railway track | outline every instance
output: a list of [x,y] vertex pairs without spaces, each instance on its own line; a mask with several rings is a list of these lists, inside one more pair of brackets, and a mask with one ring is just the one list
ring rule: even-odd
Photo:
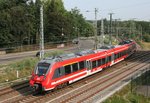
[[[46,101],[43,101],[41,99],[41,102],[49,101],[46,103],[78,103],[76,102],[80,103],[89,98],[95,94],[101,91],[115,83],[120,80],[132,73],[136,71],[137,69],[138,71],[137,67],[139,68],[140,65],[138,65],[139,63],[138,62],[130,64],[130,66],[127,66],[127,69],[126,67],[110,73],[111,74],[108,74],[100,78],[96,78],[93,80],[85,81],[87,82],[83,85],[81,85],[76,88],[75,87],[70,91],[66,93],[59,96],[58,95],[54,95],[57,97],[53,98],[50,96],[49,96],[43,99]],[[145,60],[140,59],[141,62],[144,62],[150,59],[148,58],[149,59],[142,58]],[[141,67],[142,67],[146,64],[142,64]],[[40,101],[35,101],[38,103],[40,103]],[[121,76],[119,79],[118,76]],[[34,101],[30,101],[30,103],[32,102]],[[134,70],[132,69],[133,67],[134,69]]]
[[30,81],[26,80],[28,81],[24,81],[18,84],[14,85],[13,86],[4,88],[0,90],[0,96],[2,96],[2,95],[10,93],[14,91],[15,90],[20,90],[24,88],[29,87],[29,83],[28,82]]
[[[97,79],[93,82],[89,83],[88,88],[84,89],[85,88],[80,88],[82,89],[78,90],[78,94],[77,92],[72,93],[73,95],[66,99],[65,98],[62,102],[62,98],[61,101],[57,101],[61,103],[74,102],[80,103],[85,101],[86,100],[90,98],[96,94],[100,92],[108,87],[109,87],[114,84],[120,80],[121,80],[134,72],[135,72],[140,69],[137,69],[137,67],[138,66],[138,68],[142,68],[143,66],[145,67],[148,65],[146,64],[140,64],[142,65],[135,65],[135,67],[131,66],[129,69],[131,70],[125,71],[127,70],[122,70],[118,72],[113,74],[114,75],[110,75],[107,79],[100,79],[102,80]],[[50,101],[48,101],[48,103],[52,102]],[[71,95],[70,93],[69,95]]]
[[[48,103],[55,102],[53,103],[60,102],[64,103],[67,102],[75,102],[76,100],[80,100],[77,102],[82,102],[86,100],[88,98],[97,93],[92,89],[102,87],[104,87],[99,90],[94,89],[97,91],[99,91],[111,85],[111,83],[109,84],[108,82],[108,86],[103,86],[103,83],[106,83],[106,81],[113,81],[113,83],[118,81],[120,80],[112,80],[113,78],[114,77],[125,72],[127,70],[128,70],[127,68],[132,68],[135,66],[135,68],[137,68],[136,66],[139,66],[139,62],[150,61],[145,59],[145,57],[150,59],[150,52],[147,52],[139,51],[134,55],[132,56],[133,58],[130,57],[129,59],[113,66],[109,69],[107,69],[103,71],[88,77],[70,85],[64,88],[53,92],[49,92],[45,94],[36,95],[32,95],[32,92],[30,92],[29,88],[26,84],[25,88],[21,88],[24,87],[23,85],[19,87],[16,87],[19,89],[7,90],[3,90],[4,94],[2,93],[0,93],[0,102],[4,103],[8,103],[12,102],[17,103],[23,102],[28,103],[34,103],[32,102],[39,103],[48,101]],[[90,85],[88,84],[92,81],[95,81],[96,79],[97,77],[99,80],[99,82],[93,83],[95,82],[91,83],[95,85],[94,86],[90,84]],[[124,74],[123,78],[131,73]],[[135,70],[131,71],[133,69],[129,69],[130,73],[131,72],[133,72]],[[89,91],[94,91],[91,93],[86,93]],[[121,69],[122,66],[127,67]],[[141,63],[142,66],[144,66],[144,64]],[[87,88],[83,88],[84,87],[89,87]],[[68,92],[68,91],[72,91],[73,92]],[[83,87],[82,88],[78,88],[81,87]],[[61,95],[64,94],[66,95]],[[86,95],[89,94],[91,95]],[[107,76],[107,80],[106,78]],[[82,96],[82,100],[81,98]],[[135,56],[137,57],[134,57]],[[4,98],[1,98],[2,97]],[[52,101],[49,101],[50,100]]]

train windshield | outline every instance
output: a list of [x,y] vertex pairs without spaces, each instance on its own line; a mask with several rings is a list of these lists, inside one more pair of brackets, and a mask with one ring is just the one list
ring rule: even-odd
[[45,75],[47,72],[50,66],[50,64],[48,63],[39,63],[36,68],[35,73],[40,76],[43,75]]

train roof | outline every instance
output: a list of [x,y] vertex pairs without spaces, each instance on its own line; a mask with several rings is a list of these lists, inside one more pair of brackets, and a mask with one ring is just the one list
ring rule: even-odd
[[61,61],[73,58],[86,55],[90,54],[94,54],[95,53],[94,50],[89,49],[87,50],[86,50],[74,53],[64,54],[59,55],[55,56],[51,56],[43,59],[38,63],[50,63],[50,64]]
[[48,57],[46,58],[45,58],[39,61],[39,63],[47,63],[52,64],[54,62],[54,58],[52,57]]
[[106,50],[115,48],[115,46],[111,45],[106,45],[102,46],[98,49],[105,49]]
[[88,49],[90,50],[86,50],[74,53],[64,54],[62,54],[60,55],[47,57],[41,60],[39,63],[48,63],[52,64],[52,63],[61,61],[73,58],[83,56],[90,54],[94,54],[95,53],[94,50]]
[[96,52],[94,50],[88,49],[90,50],[79,51],[81,52],[76,52],[75,55],[80,56],[82,56],[90,54],[94,54]]
[[102,52],[106,51],[110,49],[115,49],[116,48],[117,50],[118,47],[122,47],[122,45],[132,43],[130,42],[134,42],[131,40],[126,40],[128,41],[123,41],[122,44],[120,44],[115,46],[111,45],[105,45],[100,47],[96,50],[89,49],[81,51],[75,53],[63,54],[55,56],[51,56],[43,59],[38,63],[48,63],[52,64],[52,63],[61,61],[69,59],[78,57],[83,56],[90,54],[94,54],[98,52]]
[[115,48],[124,46],[122,45],[116,45]]
[[56,56],[56,58],[59,58],[63,60],[72,58],[77,57],[74,53],[70,53],[68,54],[64,54]]

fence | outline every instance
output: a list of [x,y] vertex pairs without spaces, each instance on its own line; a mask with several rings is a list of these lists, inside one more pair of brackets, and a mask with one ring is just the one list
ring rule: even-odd
[[136,77],[132,77],[131,80],[131,92],[144,95],[144,96],[149,97],[150,97],[150,64],[148,67],[143,70],[142,70],[138,73],[134,76]]
[[[13,44],[9,44],[9,46],[4,47],[6,48],[0,47],[0,54],[12,53],[19,52],[30,51],[39,50],[40,48],[39,44],[26,45],[20,44],[16,44],[16,45],[12,43]],[[68,42],[65,41],[63,42],[48,42],[44,43],[44,48],[47,49],[58,48],[56,47],[62,43],[66,45],[66,46],[71,44],[71,41],[66,41]]]

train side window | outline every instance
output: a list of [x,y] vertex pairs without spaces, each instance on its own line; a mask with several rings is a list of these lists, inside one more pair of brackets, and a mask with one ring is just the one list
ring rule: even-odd
[[118,53],[118,59],[120,57],[120,53]]
[[65,75],[72,73],[71,72],[71,66],[69,65],[65,66],[64,67],[65,71]]
[[117,55],[115,53],[114,57],[115,55],[115,59],[117,59]]
[[122,56],[124,56],[124,50],[122,53]]
[[73,64],[72,65],[73,72],[78,71],[78,63],[75,63]]
[[66,75],[65,74],[64,67],[60,67],[58,70],[60,76]]
[[80,61],[82,62],[79,62],[79,69],[81,70],[85,68],[84,63],[84,61]]
[[125,55],[125,51],[123,51],[122,55],[124,56]]
[[115,54],[115,59],[117,59],[117,54]]
[[111,62],[111,56],[110,55],[108,59],[110,59],[107,61]]
[[103,60],[99,59],[98,62],[98,66],[101,66],[101,61]]
[[117,56],[119,55],[115,54],[115,59],[119,58]]
[[102,61],[102,65],[105,64],[105,58],[103,58]]
[[107,55],[106,59],[106,63],[110,62],[109,61],[109,57]]
[[119,58],[119,53],[117,53],[117,58]]
[[58,78],[64,75],[64,68],[62,67],[55,69],[53,77],[53,79]]
[[54,73],[53,78],[54,79],[59,77],[58,69],[59,68],[55,69]]
[[96,61],[92,61],[92,68],[96,68],[97,66]]
[[115,54],[115,59],[119,58],[118,54],[119,53]]

